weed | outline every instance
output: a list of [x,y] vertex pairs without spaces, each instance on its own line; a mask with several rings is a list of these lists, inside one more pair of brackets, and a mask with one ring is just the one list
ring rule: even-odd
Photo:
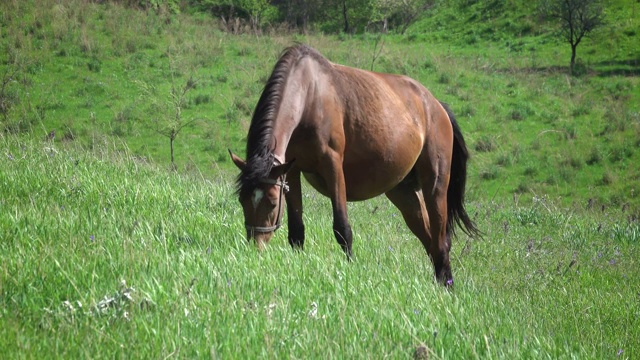
[[241,99],[237,98],[238,99],[235,99],[233,103],[233,107],[239,111],[242,115],[247,116],[251,116],[253,112],[253,108],[252,107],[248,102],[246,98]]
[[510,105],[511,109],[508,116],[510,120],[517,121],[521,121],[527,119],[532,116],[533,116],[535,112],[531,106],[528,102],[522,102],[516,103]]
[[217,76],[216,79],[219,83],[227,83],[228,79],[228,76],[225,74],[221,74]]
[[599,185],[605,186],[609,186],[615,183],[617,178],[616,175],[609,171],[605,171],[605,172],[602,176],[599,182]]
[[573,117],[577,117],[589,115],[591,112],[591,105],[586,102],[582,102],[577,105],[573,107],[572,114]]
[[575,152],[572,152],[562,159],[561,164],[563,166],[569,166],[574,169],[577,170],[581,169],[585,161],[581,158],[580,154],[576,154]]
[[91,57],[91,58],[87,64],[87,67],[91,72],[98,73],[101,71],[102,62],[101,61],[98,57]]
[[449,74],[445,73],[441,73],[438,78],[437,81],[439,84],[449,84],[451,81],[451,77]]
[[588,158],[587,156],[586,163],[589,165],[595,165],[600,163],[603,159],[603,155],[601,150],[597,147],[593,147],[590,152]]
[[243,57],[248,56],[252,54],[252,50],[248,47],[240,47],[242,48],[238,49],[237,54],[238,56]]
[[625,144],[621,144],[623,145],[614,146],[611,150],[611,152],[609,158],[610,161],[616,163],[614,162],[619,162],[631,157],[633,156],[634,150],[633,148]]
[[523,182],[519,184],[515,190],[514,188],[514,193],[519,194],[529,193],[531,190],[530,184]]
[[495,164],[502,167],[507,167],[512,166],[515,162],[515,160],[512,154],[508,153],[501,153],[503,154],[499,154],[495,161]]
[[197,95],[196,95],[193,101],[194,101],[195,105],[197,105],[208,104],[212,102],[212,98],[210,95],[206,94],[199,94]]
[[458,111],[459,112],[461,116],[471,117],[475,115],[476,115],[476,110],[474,106],[469,102],[465,102],[460,108]]
[[474,145],[474,149],[479,152],[491,152],[495,150],[497,146],[494,138],[490,136],[485,135],[478,139]]
[[480,179],[485,180],[494,180],[498,178],[500,173],[500,171],[498,167],[494,166],[490,166],[483,169],[479,172]]

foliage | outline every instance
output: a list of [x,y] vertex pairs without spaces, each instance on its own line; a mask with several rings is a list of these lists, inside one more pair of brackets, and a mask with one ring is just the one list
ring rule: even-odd
[[234,32],[240,31],[235,27],[234,21],[243,18],[249,21],[252,31],[256,34],[260,32],[264,24],[274,20],[277,16],[275,13],[277,9],[269,0],[190,0],[191,6],[201,11],[205,11],[216,17],[223,19],[227,24],[227,28],[232,27]]
[[151,9],[157,11],[168,11],[172,13],[179,13],[181,1],[179,0],[106,0],[106,1],[118,4],[132,8]]
[[380,22],[382,23],[382,31],[385,32],[391,28],[396,29],[399,33],[404,34],[410,25],[412,24],[430,8],[435,6],[435,1],[411,0],[375,0],[371,2],[371,14],[369,24]]

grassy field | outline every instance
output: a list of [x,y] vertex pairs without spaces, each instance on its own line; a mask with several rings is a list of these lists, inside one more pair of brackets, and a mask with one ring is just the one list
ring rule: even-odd
[[[196,170],[213,177],[222,169],[231,169],[227,147],[241,154],[254,105],[281,50],[297,41],[309,43],[335,62],[366,69],[405,74],[420,80],[440,99],[451,104],[473,153],[470,185],[493,198],[509,198],[523,194],[523,199],[546,195],[567,206],[584,207],[589,201],[640,213],[640,143],[640,63],[640,17],[634,16],[640,5],[632,1],[614,1],[607,14],[610,25],[583,42],[578,49],[578,76],[567,76],[569,48],[530,15],[524,17],[506,10],[502,16],[477,7],[441,6],[403,35],[307,35],[275,33],[271,36],[233,35],[219,31],[217,21],[203,15],[168,15],[76,0],[64,3],[53,1],[3,3],[1,45],[6,51],[0,62],[0,74],[16,74],[0,94],[5,104],[3,127],[5,133],[29,133],[40,140],[55,130],[56,142],[77,143],[89,148],[121,138],[131,153],[168,167],[170,161],[167,128],[183,126],[174,144],[177,169],[187,171]],[[171,95],[188,86],[190,90],[180,100],[181,124],[171,121],[178,108]],[[525,4],[517,1],[519,12],[528,11]],[[383,49],[376,58],[376,43]]]
[[0,349],[7,358],[150,358],[181,357],[244,358],[261,356],[271,358],[408,358],[421,343],[427,347],[431,358],[637,358],[640,354],[640,262],[640,228],[637,221],[626,220],[618,210],[564,211],[542,197],[527,206],[472,197],[469,206],[481,229],[486,231],[484,240],[456,239],[451,258],[457,285],[450,292],[434,283],[432,268],[420,244],[403,225],[396,210],[384,199],[349,205],[355,236],[355,261],[348,264],[332,235],[329,201],[307,190],[305,198],[308,238],[305,253],[293,253],[282,230],[265,251],[259,252],[243,240],[241,211],[234,198],[227,174],[215,179],[169,173],[110,146],[96,149],[91,154],[15,137],[0,138],[1,229],[0,256]]
[[[516,0],[516,10],[493,14],[478,2],[468,7],[442,6],[402,35],[287,35],[267,28],[267,36],[221,33],[215,20],[203,15],[148,13],[80,0],[4,1],[0,5],[0,260],[0,352],[8,358],[257,358],[409,358],[422,343],[432,358],[640,358],[640,150],[640,20],[638,2],[616,0],[607,13],[610,25],[578,48],[580,76],[568,76],[569,49],[531,16],[520,15],[527,4]],[[331,232],[330,202],[308,187],[304,191],[307,244],[302,254],[291,251],[283,228],[265,251],[259,252],[243,239],[242,212],[233,193],[234,170],[226,148],[242,153],[251,113],[271,69],[282,49],[298,41],[314,46],[336,63],[412,76],[453,107],[472,153],[467,208],[484,234],[483,239],[458,238],[453,242],[452,265],[457,286],[450,292],[434,284],[432,268],[420,244],[405,227],[397,211],[384,198],[348,205],[354,233],[355,262],[347,263]],[[184,126],[175,141],[176,171],[169,171],[169,140],[162,132],[172,126]],[[187,86],[188,90],[177,104],[172,96]],[[171,122],[179,106],[181,123]],[[383,51],[375,58],[376,42]]]

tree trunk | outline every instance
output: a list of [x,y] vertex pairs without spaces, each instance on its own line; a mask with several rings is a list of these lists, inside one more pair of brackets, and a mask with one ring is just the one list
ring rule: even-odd
[[576,60],[577,44],[573,44],[572,42],[571,46],[572,50],[572,53],[570,65],[570,74],[574,76],[575,60]]
[[174,143],[175,135],[174,137],[173,135],[169,137],[170,141],[170,148],[171,162],[171,166],[172,170],[174,170],[176,169],[175,165],[174,156]]
[[346,1],[347,0],[343,0],[343,10],[344,28],[344,32],[347,33],[349,32],[349,28],[348,15]]

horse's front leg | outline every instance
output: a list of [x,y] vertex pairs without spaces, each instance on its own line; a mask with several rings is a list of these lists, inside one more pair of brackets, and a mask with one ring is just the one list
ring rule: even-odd
[[303,250],[305,237],[304,230],[304,225],[302,216],[303,212],[302,196],[301,191],[300,171],[296,169],[291,169],[287,177],[289,187],[289,191],[286,195],[288,219],[288,239],[291,246],[295,249]]
[[337,241],[345,253],[349,261],[352,257],[352,231],[348,220],[347,209],[347,202],[345,178],[342,166],[342,156],[336,152],[329,157],[330,159],[324,170],[324,177],[329,190],[332,203],[333,215],[333,230]]

